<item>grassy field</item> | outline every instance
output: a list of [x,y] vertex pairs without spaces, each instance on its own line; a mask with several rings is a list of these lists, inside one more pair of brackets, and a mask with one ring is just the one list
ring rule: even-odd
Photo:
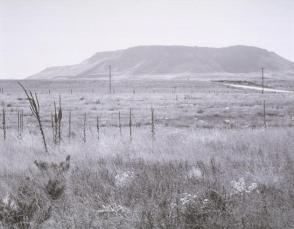
[[[258,91],[230,88],[221,82],[201,81],[190,80],[192,81],[138,81],[114,82],[113,89],[115,93],[110,96],[108,92],[108,81],[68,81],[54,82],[26,81],[22,83],[29,89],[38,93],[44,125],[50,126],[50,115],[54,110],[53,104],[58,102],[60,96],[62,101],[63,111],[63,120],[65,124],[71,110],[74,125],[80,126],[83,122],[83,115],[87,113],[89,125],[96,121],[97,114],[103,126],[114,126],[118,124],[118,112],[121,112],[121,119],[123,126],[128,124],[129,109],[132,108],[134,125],[147,125],[150,121],[150,108],[154,108],[156,124],[162,126],[185,128],[189,127],[198,128],[253,128],[263,126],[263,101],[266,101],[266,121],[268,126],[279,127],[293,126],[294,108],[292,102],[294,98],[294,93],[268,93],[262,94]],[[4,94],[0,94],[2,106],[7,108],[8,127],[15,128],[17,117],[17,112],[23,109],[28,125],[33,122],[25,95],[15,81],[2,81],[0,86],[4,88]],[[287,81],[283,83],[287,89],[294,91],[294,86],[289,88],[293,81]],[[279,83],[268,80],[269,85],[275,86]],[[258,85],[257,80],[250,80],[254,84]]]
[[[49,152],[45,154],[36,120],[31,114],[24,93],[14,81],[1,81],[0,85],[4,90],[0,97],[6,112],[6,140],[0,134],[0,148],[0,220],[3,228],[173,228],[294,228],[294,158],[292,150],[294,146],[294,135],[292,115],[294,115],[293,93],[261,93],[257,91],[230,88],[219,82],[189,80],[191,81],[137,81],[113,82],[114,93],[109,96],[107,81],[65,81],[57,82],[23,81],[25,87],[38,93],[42,121]],[[63,111],[61,141],[58,145],[52,140],[51,115],[54,111],[53,102],[58,102],[60,96]],[[273,80],[267,82],[269,86],[291,90],[292,81],[280,82]],[[17,131],[17,111],[24,111],[24,129],[20,137]],[[153,136],[151,130],[151,107],[154,108],[155,129]],[[68,136],[68,117],[70,111],[72,116],[70,138]],[[130,139],[129,114],[130,107],[132,111],[132,135]],[[97,134],[96,123],[97,115],[100,121],[99,138]],[[264,99],[266,106],[266,128],[264,128]],[[118,112],[120,112],[122,125],[121,132],[118,123]],[[257,79],[249,79],[251,83],[258,84]],[[88,117],[84,123],[84,114]]]

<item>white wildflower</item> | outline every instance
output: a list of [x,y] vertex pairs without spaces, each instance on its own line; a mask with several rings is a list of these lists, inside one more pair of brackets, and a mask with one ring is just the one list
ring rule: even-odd
[[246,191],[247,192],[249,193],[257,189],[258,186],[257,183],[251,183],[248,187]]
[[200,178],[202,177],[202,173],[200,169],[196,167],[192,167],[188,172],[188,177],[191,178]]
[[231,185],[233,189],[232,194],[236,194],[241,193],[241,194],[245,192],[247,193],[251,193],[253,191],[257,189],[258,185],[257,183],[251,183],[251,184],[247,186],[245,182],[244,178],[241,178],[237,181],[231,181]]
[[171,208],[174,208],[178,205],[174,202],[173,202],[170,204]]
[[204,199],[203,202],[203,204],[207,204],[209,201],[209,199]]
[[110,204],[108,205],[104,205],[101,207],[103,208],[98,211],[99,214],[111,214],[120,215],[124,214],[128,212],[128,209],[125,207],[121,205],[117,204]]
[[2,199],[2,203],[6,206],[4,207],[8,207],[12,209],[17,209],[17,206],[14,200],[11,196],[12,195],[8,194]]
[[134,172],[130,171],[128,171],[120,173],[115,176],[115,185],[119,187],[122,187],[127,185],[130,184],[134,177]]
[[195,193],[194,195],[187,193],[183,193],[182,196],[184,197],[180,198],[180,203],[183,205],[185,205],[193,201],[197,198],[197,196]]
[[227,119],[223,121],[225,124],[231,124],[232,123],[231,120]]
[[241,178],[237,181],[231,181],[231,183],[233,190],[233,194],[244,192],[246,190],[246,186],[244,178]]

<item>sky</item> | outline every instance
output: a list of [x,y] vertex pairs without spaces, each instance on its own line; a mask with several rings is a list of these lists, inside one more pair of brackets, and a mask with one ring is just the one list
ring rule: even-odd
[[190,46],[223,47],[234,45],[247,45],[260,47],[276,53],[294,62],[294,0],[0,0],[0,79],[11,79],[24,78],[40,71],[47,67],[74,64],[78,63],[100,51],[121,49],[141,45],[183,45]]

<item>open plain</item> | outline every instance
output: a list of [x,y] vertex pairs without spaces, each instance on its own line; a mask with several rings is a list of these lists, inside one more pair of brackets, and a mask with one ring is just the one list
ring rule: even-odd
[[[37,120],[32,114],[25,94],[16,81],[0,81],[0,87],[4,89],[0,95],[3,111],[1,116],[0,165],[1,182],[0,187],[0,216],[3,227],[13,225],[17,228],[284,228],[294,228],[294,202],[293,129],[294,119],[294,82],[290,79],[279,81],[273,78],[267,79],[266,88],[284,89],[291,92],[270,92],[230,86],[235,85],[253,85],[261,87],[258,76],[241,79],[209,80],[205,79],[169,80],[143,80],[113,81],[111,94],[107,80],[62,81],[28,80],[20,83],[38,97],[41,121],[48,152],[45,151]],[[60,125],[56,133],[54,102],[57,113],[61,110]]]

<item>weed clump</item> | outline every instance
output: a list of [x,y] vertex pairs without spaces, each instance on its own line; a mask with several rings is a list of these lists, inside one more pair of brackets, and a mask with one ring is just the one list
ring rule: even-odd
[[21,180],[16,191],[8,195],[4,198],[0,200],[0,221],[5,228],[15,228],[22,229],[37,228],[51,217],[52,211],[55,206],[55,201],[61,199],[66,186],[66,182],[65,175],[69,169],[70,165],[70,156],[67,156],[65,161],[58,163],[51,163],[40,161],[36,161],[34,162],[41,174],[36,174],[33,178],[27,177]]

